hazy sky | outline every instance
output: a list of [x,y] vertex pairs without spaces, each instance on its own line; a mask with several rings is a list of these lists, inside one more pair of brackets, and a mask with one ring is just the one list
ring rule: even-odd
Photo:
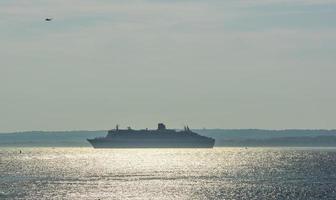
[[[274,129],[293,128],[336,128],[336,0],[203,0],[70,0],[49,1],[45,0],[0,0],[0,132],[30,130],[108,129],[118,123],[123,127],[130,125],[136,128],[154,128],[157,122],[165,122],[169,127],[182,128],[185,123],[194,128],[270,128]],[[55,18],[50,22],[43,21],[47,17]]]

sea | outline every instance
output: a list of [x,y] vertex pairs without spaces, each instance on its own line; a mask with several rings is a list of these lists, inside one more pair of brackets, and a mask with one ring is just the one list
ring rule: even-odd
[[336,199],[336,148],[226,148],[222,147],[210,149],[94,149],[90,147],[64,148],[26,148],[0,147],[0,199],[85,199],[95,200],[114,199],[139,200],[146,199],[169,200],[248,199]]

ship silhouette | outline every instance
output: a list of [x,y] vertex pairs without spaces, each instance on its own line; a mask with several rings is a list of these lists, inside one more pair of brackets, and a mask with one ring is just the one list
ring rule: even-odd
[[107,135],[104,137],[99,137],[92,139],[86,139],[95,148],[213,148],[215,141],[213,138],[202,136],[196,133],[191,131],[188,126],[184,127],[184,130],[180,131],[177,131],[173,129],[167,129],[163,123],[159,123],[157,130],[142,129],[144,130],[134,130],[129,127],[126,129],[119,129],[118,124],[115,129],[109,130]]

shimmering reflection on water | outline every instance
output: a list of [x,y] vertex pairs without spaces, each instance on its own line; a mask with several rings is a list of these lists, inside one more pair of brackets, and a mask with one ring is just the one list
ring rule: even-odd
[[98,150],[90,148],[38,148],[24,149],[22,154],[18,154],[18,149],[10,148],[0,148],[0,198],[7,199],[201,199],[318,199],[336,199],[336,149],[322,149],[250,148],[180,149],[112,149]]

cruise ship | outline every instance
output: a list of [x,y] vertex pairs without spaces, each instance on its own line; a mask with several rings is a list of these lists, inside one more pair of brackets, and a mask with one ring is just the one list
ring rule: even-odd
[[177,131],[173,129],[167,129],[163,123],[159,123],[157,130],[142,129],[144,130],[134,130],[129,127],[126,129],[119,129],[118,124],[114,130],[109,130],[105,137],[99,137],[92,139],[86,139],[94,148],[213,148],[215,141],[213,138],[202,136],[190,130],[188,126],[184,127],[184,130],[180,131]]

